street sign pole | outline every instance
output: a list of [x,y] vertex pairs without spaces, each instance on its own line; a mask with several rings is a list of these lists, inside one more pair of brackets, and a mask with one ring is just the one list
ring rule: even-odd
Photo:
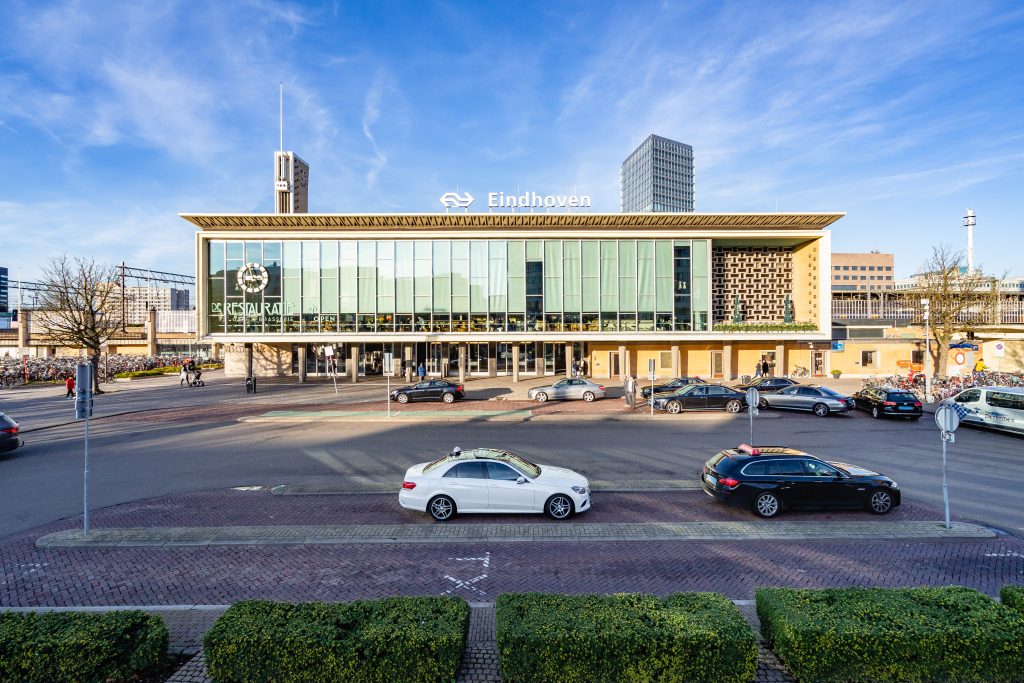
[[941,432],[942,443],[943,475],[943,492],[945,516],[945,526],[948,530],[951,526],[948,491],[947,452],[947,444],[956,442],[954,434],[960,423],[960,416],[950,405],[940,405],[935,414],[935,421]]
[[390,378],[394,373],[394,356],[393,352],[384,352],[384,361],[383,368],[386,379],[386,393],[387,415],[389,420],[391,416]]
[[754,423],[754,418],[757,414],[757,408],[759,401],[759,392],[755,387],[751,387],[746,390],[745,398],[748,408],[750,431],[750,439],[749,443],[752,447],[754,445],[754,441],[753,437],[754,431],[753,427]]
[[83,532],[87,536],[89,532],[88,481],[88,455],[89,433],[89,419],[92,414],[93,403],[92,380],[92,363],[79,363],[76,367],[76,380],[75,411],[76,419],[84,419],[84,448],[83,471]]
[[654,412],[654,397],[655,375],[655,361],[653,358],[649,360],[649,380],[651,381],[650,406],[650,414],[653,418]]

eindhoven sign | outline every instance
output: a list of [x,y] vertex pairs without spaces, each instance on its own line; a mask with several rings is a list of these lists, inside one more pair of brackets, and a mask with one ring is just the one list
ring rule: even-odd
[[[487,209],[509,208],[591,208],[591,197],[587,195],[542,195],[535,192],[529,192],[521,194],[506,194],[502,192],[488,192]],[[474,201],[473,196],[467,192],[461,194],[454,192],[447,192],[438,199],[446,209],[457,208],[467,209]]]

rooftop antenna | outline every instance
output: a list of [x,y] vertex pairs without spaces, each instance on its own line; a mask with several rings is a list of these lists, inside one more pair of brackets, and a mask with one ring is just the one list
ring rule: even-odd
[[278,83],[280,88],[279,95],[279,124],[280,136],[279,140],[280,150],[282,152],[284,151],[283,142],[283,81]]
[[968,273],[973,273],[974,269],[974,257],[973,234],[976,223],[976,216],[975,212],[972,208],[968,208],[963,219],[963,226],[967,228],[967,267]]

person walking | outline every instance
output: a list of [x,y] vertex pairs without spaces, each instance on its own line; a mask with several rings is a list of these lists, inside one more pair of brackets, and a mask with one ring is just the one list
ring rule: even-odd
[[418,366],[417,371],[417,375],[420,381],[424,380],[426,374],[425,365],[421,362]]
[[761,376],[769,376],[770,366],[768,360],[764,359],[761,364]]
[[763,358],[755,363],[755,370],[754,377],[757,378],[762,376],[762,368]]
[[73,376],[68,375],[65,381],[65,386],[67,391],[66,395],[66,399],[73,398],[75,395],[75,380]]
[[585,358],[580,360],[580,370],[582,378],[587,376],[588,365]]
[[626,380],[625,390],[625,394],[627,406],[630,410],[634,410],[636,403],[636,391],[637,387],[636,378],[634,375],[629,375]]

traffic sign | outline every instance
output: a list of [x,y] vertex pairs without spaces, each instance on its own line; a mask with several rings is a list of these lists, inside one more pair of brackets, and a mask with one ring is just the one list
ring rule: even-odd
[[653,382],[656,378],[655,369],[655,360],[653,359],[649,359],[648,370],[649,370],[648,375],[648,379]]
[[89,363],[79,363],[76,367],[76,374],[75,415],[76,419],[86,419],[92,416],[93,408],[92,371],[92,365]]
[[746,402],[748,406],[752,408],[756,408],[759,402],[759,393],[757,389],[753,387],[751,387],[746,390]]
[[395,376],[394,359],[394,353],[390,351],[385,351],[383,355],[384,356],[383,363],[383,374],[388,377]]
[[960,417],[954,409],[948,405],[940,405],[937,409],[935,415],[935,421],[938,427],[944,432],[951,433],[956,431],[960,424]]
[[998,342],[994,344],[994,357],[1005,357],[1005,344],[1002,342]]

